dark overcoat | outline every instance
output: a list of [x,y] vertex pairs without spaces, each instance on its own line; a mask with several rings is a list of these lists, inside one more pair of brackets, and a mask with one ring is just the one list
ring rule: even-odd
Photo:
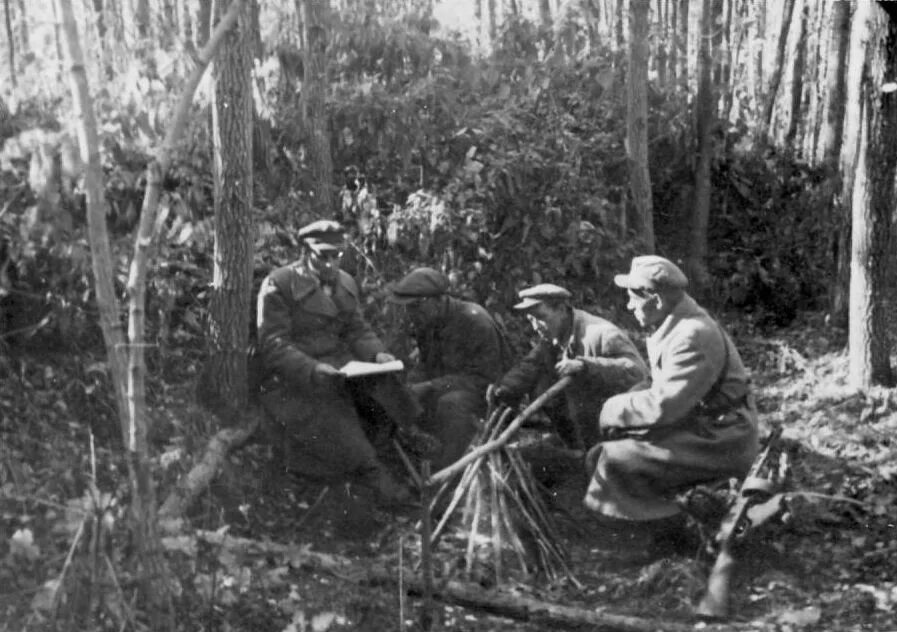
[[322,384],[314,379],[314,367],[322,361],[338,369],[350,360],[372,361],[385,347],[361,314],[357,284],[348,273],[341,272],[331,292],[324,289],[315,274],[298,262],[273,271],[263,282],[258,296],[258,345],[266,373],[263,384],[262,402],[269,414],[271,439],[284,449],[287,467],[294,471],[324,479],[351,479],[376,469],[379,463],[374,443],[388,444],[389,421],[405,424],[419,415],[420,408],[394,375]]
[[488,386],[500,377],[509,360],[509,352],[501,330],[487,310],[475,303],[447,297],[442,314],[414,333],[419,352],[419,363],[410,376],[410,381],[429,384],[421,400],[426,412],[420,426],[439,438],[443,445],[442,455],[434,460],[434,467],[443,467],[462,455],[479,427],[478,421],[486,411],[485,393]]
[[758,451],[757,418],[746,370],[734,344],[719,324],[689,296],[685,295],[647,341],[651,378],[647,387],[616,395],[605,403],[600,414],[601,429],[621,428],[642,433],[641,437],[608,442],[604,445],[585,499],[586,506],[604,515],[631,520],[647,520],[668,517],[679,512],[671,498],[674,493],[694,484],[745,474]]
[[558,434],[569,447],[580,449],[587,448],[596,442],[598,434],[597,414],[608,397],[627,390],[647,378],[648,370],[631,339],[618,327],[607,320],[578,309],[572,309],[572,332],[565,345],[543,339],[500,380],[499,385],[514,395],[520,397],[535,390],[543,390],[558,379],[554,366],[562,359],[579,359],[585,363],[586,370],[574,376],[572,383],[565,390],[563,396],[564,407],[549,409]]

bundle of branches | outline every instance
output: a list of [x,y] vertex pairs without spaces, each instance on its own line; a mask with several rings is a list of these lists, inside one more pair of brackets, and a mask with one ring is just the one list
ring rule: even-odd
[[465,566],[469,579],[479,561],[494,573],[495,584],[501,584],[505,576],[506,557],[516,561],[524,573],[539,572],[552,581],[565,577],[578,585],[567,563],[567,554],[542,498],[539,484],[515,447],[507,445],[507,441],[526,419],[542,406],[547,400],[566,386],[567,382],[562,380],[535,401],[508,424],[513,411],[506,407],[498,407],[488,413],[484,425],[471,450],[459,461],[432,476],[427,483],[442,483],[429,505],[431,512],[441,505],[449,492],[453,495],[432,533],[431,542],[438,541],[453,517],[460,511],[463,532],[467,534]]

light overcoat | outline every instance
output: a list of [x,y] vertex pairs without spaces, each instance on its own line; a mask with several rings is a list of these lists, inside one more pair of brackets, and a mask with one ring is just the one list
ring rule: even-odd
[[691,485],[745,474],[758,451],[757,415],[746,370],[734,344],[718,323],[687,294],[647,340],[651,379],[649,385],[609,398],[601,410],[599,421],[602,430],[619,428],[642,433],[641,437],[605,442],[585,499],[586,506],[604,515],[631,520],[647,520],[666,517],[679,513],[671,495]]

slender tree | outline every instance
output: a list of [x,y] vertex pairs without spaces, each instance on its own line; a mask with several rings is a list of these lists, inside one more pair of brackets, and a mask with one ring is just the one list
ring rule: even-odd
[[56,0],[54,7],[61,20],[67,52],[81,155],[86,171],[85,183],[88,229],[95,293],[120,423],[131,486],[130,523],[142,585],[141,594],[147,607],[156,614],[168,614],[166,618],[154,617],[155,629],[174,629],[167,571],[158,540],[155,496],[147,438],[147,414],[145,383],[145,298],[147,265],[156,228],[162,178],[169,166],[171,150],[182,134],[193,95],[223,33],[233,23],[241,6],[241,0],[235,0],[220,24],[220,31],[200,53],[197,66],[189,77],[162,144],[148,168],[147,186],[126,287],[129,300],[127,337],[125,337],[114,285],[114,265],[107,231],[96,119],[91,101],[83,55],[71,0]]
[[313,206],[316,216],[330,216],[334,210],[332,185],[333,177],[329,125],[325,105],[328,34],[326,28],[325,15],[329,8],[329,0],[302,0],[301,11],[306,43],[302,97],[303,119],[307,136],[313,189]]
[[785,145],[794,149],[799,149],[801,145],[800,139],[798,135],[803,126],[804,109],[802,106],[804,102],[803,97],[804,77],[807,65],[807,34],[809,14],[809,7],[805,0],[801,0],[802,6],[799,27],[799,35],[795,43],[795,52],[792,72],[790,114],[785,139]]
[[144,38],[149,37],[151,30],[151,16],[149,0],[136,0],[134,18],[137,28],[137,32],[140,38]]
[[539,0],[539,10],[540,24],[545,27],[551,27],[552,23],[552,12],[550,2],[550,0]]
[[[817,149],[818,158],[835,170],[842,152],[842,142],[846,117],[845,102],[847,57],[851,27],[851,6],[849,2],[834,2],[831,20],[831,31],[826,78],[827,99],[824,120]],[[850,270],[850,227],[849,214],[841,202],[849,199],[840,194],[834,196],[830,205],[831,251],[835,281],[829,287],[829,309],[831,318],[835,325],[846,326],[848,321]]]
[[227,35],[220,56],[213,66],[215,80],[213,118],[215,238],[214,251],[214,268],[209,318],[210,373],[215,376],[213,383],[215,401],[222,402],[224,411],[240,414],[248,404],[246,351],[248,344],[253,258],[252,206],[253,201],[252,142],[252,97],[251,74],[253,54],[252,6],[241,13],[236,25]]
[[636,224],[639,229],[643,252],[654,253],[653,208],[651,190],[651,182],[648,161],[647,100],[647,81],[649,22],[650,0],[631,0],[629,16],[629,39],[627,73],[627,148],[629,167],[629,185],[633,210],[637,219]]
[[8,44],[8,60],[11,86],[16,87],[17,81],[15,66],[15,41],[12,24],[11,8],[11,4],[10,0],[4,0],[5,26]]
[[897,171],[897,94],[893,83],[897,64],[897,26],[876,4],[859,2],[857,8],[850,40],[850,65],[848,94],[857,91],[860,111],[855,172],[852,195],[852,234],[849,326],[848,330],[849,384],[858,388],[866,388],[875,384],[893,387],[894,375],[889,361],[890,351],[887,334],[885,297],[887,286],[887,269],[890,253],[892,212],[895,205],[895,178]]
[[706,285],[708,273],[706,264],[707,248],[707,234],[709,222],[711,185],[711,165],[713,150],[712,131],[716,117],[716,101],[711,78],[712,62],[710,52],[710,41],[712,25],[711,12],[711,0],[701,0],[701,10],[698,64],[698,90],[695,102],[696,149],[697,157],[695,171],[695,198],[692,212],[689,243],[689,252],[686,262],[690,278],[697,292],[702,292]]
[[213,0],[198,0],[198,9],[196,22],[197,26],[195,35],[196,39],[196,44],[200,47],[204,46],[209,36],[210,30],[212,11],[212,4]]
[[758,129],[759,133],[758,140],[765,145],[767,139],[767,135],[771,125],[776,101],[783,73],[785,53],[787,49],[788,39],[796,0],[784,0],[783,15],[780,32],[777,42],[776,56],[770,81],[762,102],[763,106],[763,112]]

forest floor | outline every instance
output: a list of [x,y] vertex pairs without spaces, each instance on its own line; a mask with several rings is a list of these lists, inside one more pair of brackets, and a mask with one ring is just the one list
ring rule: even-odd
[[[792,521],[763,532],[741,552],[733,586],[731,623],[744,630],[897,630],[897,453],[891,442],[897,433],[897,391],[887,388],[860,394],[845,388],[844,333],[828,328],[818,314],[804,314],[786,329],[761,331],[742,317],[727,323],[753,375],[765,429],[780,423],[793,457],[791,490],[806,492],[791,501]],[[388,514],[376,509],[360,491],[325,487],[286,476],[271,465],[268,447],[255,443],[232,454],[220,476],[191,512],[189,523],[166,539],[180,630],[364,631],[421,630],[422,601],[416,596],[400,597],[399,585],[410,585],[420,552],[415,512]],[[153,629],[133,605],[134,583],[125,562],[129,549],[119,527],[127,500],[126,471],[108,405],[93,397],[100,358],[33,352],[0,357],[0,631],[52,629]],[[705,589],[711,561],[707,556],[677,556],[646,566],[621,566],[597,546],[580,502],[585,481],[576,479],[559,488],[553,512],[578,583],[511,575],[502,589],[508,594],[587,610],[650,619],[654,629],[684,625],[702,629],[693,609]],[[185,467],[183,455],[202,446],[202,436],[191,435],[188,379],[170,377],[168,364],[155,375],[153,418],[163,492]],[[437,599],[432,612],[432,630],[543,630],[545,626]],[[464,572],[465,538],[457,531],[441,540],[433,554],[437,590],[449,580],[471,582],[486,597],[494,587],[489,568]]]

